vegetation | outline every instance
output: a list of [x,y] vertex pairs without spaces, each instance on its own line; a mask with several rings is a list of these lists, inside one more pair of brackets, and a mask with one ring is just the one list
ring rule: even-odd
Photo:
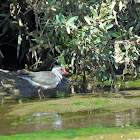
[[43,131],[31,133],[18,134],[9,136],[0,136],[1,139],[11,140],[18,139],[16,140],[29,139],[39,140],[41,139],[45,140],[46,139],[80,139],[101,139],[101,137],[105,138],[107,140],[107,139],[110,140],[113,138],[114,139],[119,139],[125,137],[125,139],[136,138],[136,139],[139,138],[140,132],[138,128],[136,130],[135,127],[129,126],[126,127],[122,128],[110,127],[111,128],[102,127],[92,127],[80,129],[72,129],[66,130],[48,131]]
[[[123,74],[131,72],[136,78],[139,64],[139,53],[140,49],[139,46],[140,40],[139,36],[140,24],[140,12],[139,3],[135,3],[131,1],[116,0],[106,0],[102,1],[98,0],[93,1],[89,0],[62,0],[42,0],[38,1],[34,0],[27,0],[23,1],[17,0],[9,0],[7,1],[1,1],[0,28],[2,31],[0,35],[1,36],[0,43],[0,60],[1,65],[5,58],[5,54],[3,53],[3,49],[8,49],[9,46],[16,48],[16,54],[18,62],[19,63],[26,60],[26,63],[36,69],[45,59],[49,68],[51,63],[60,64],[70,69],[72,73],[81,74],[83,78],[83,82],[86,82],[86,73],[93,73],[93,80],[98,80],[104,83],[108,79],[112,84],[116,79],[116,74],[121,70]],[[12,57],[12,53],[9,57]]]

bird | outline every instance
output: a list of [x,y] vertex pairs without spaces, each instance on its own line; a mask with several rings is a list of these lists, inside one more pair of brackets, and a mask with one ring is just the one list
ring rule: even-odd
[[34,86],[40,87],[38,91],[39,98],[41,99],[41,94],[45,99],[44,90],[45,89],[50,89],[54,88],[59,84],[60,84],[63,77],[63,75],[67,75],[70,73],[68,72],[61,66],[54,66],[51,71],[42,71],[36,72],[24,73],[24,76],[20,76],[20,78],[24,79],[30,83]]

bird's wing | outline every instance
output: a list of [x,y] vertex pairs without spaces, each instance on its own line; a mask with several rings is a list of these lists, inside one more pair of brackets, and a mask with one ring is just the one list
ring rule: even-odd
[[37,83],[39,83],[43,85],[50,85],[50,86],[58,83],[58,80],[56,76],[50,71],[51,72],[47,71],[48,72],[44,71],[40,71],[42,72],[35,72],[30,74],[30,76],[31,80]]

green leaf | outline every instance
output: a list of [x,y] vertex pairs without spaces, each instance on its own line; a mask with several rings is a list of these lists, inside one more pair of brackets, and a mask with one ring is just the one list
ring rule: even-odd
[[113,19],[111,20],[115,19],[115,16],[111,15],[107,17],[109,18],[108,19],[110,20]]
[[57,45],[58,48],[62,48],[62,46],[61,45]]
[[38,45],[42,45],[44,43],[43,39],[37,38],[31,40],[35,41]]
[[97,12],[93,9],[90,9],[93,15],[97,18],[98,16]]
[[70,27],[68,26],[66,26],[66,31],[67,29],[68,34],[70,34]]
[[102,23],[105,27],[106,26],[107,22],[108,21],[106,21]]
[[70,22],[66,24],[76,29],[78,28],[74,25],[74,23],[73,22]]
[[102,81],[106,81],[107,80],[107,76],[103,76],[102,79]]
[[77,20],[78,18],[78,16],[73,16],[75,17],[71,17],[67,22],[68,23],[70,23]]
[[90,25],[91,25],[91,23],[89,19],[89,17],[85,16],[84,18],[86,22]]
[[134,27],[130,27],[128,31],[121,36],[125,36],[131,33]]
[[132,46],[129,45],[125,45],[125,49],[127,50]]
[[17,8],[17,0],[12,0],[12,2],[13,2],[15,7]]
[[131,33],[134,27],[130,27],[128,31],[130,33]]
[[97,32],[99,29],[98,28],[94,28],[93,31],[93,32]]
[[133,20],[132,22],[128,22],[125,26],[126,28],[130,28],[130,27],[134,26],[135,22]]
[[66,22],[66,20],[63,14],[62,15],[60,12],[59,17],[60,22],[65,24]]
[[45,48],[49,48],[49,45],[48,44],[44,44],[43,42],[42,46]]
[[29,52],[32,52],[39,48],[39,45],[37,45],[33,46],[33,47],[29,49]]
[[111,35],[110,34],[106,34],[106,38],[108,39],[112,39]]
[[72,57],[72,60],[76,60],[76,58],[74,57]]
[[61,54],[61,52],[58,46],[55,46],[55,50],[59,53]]
[[61,55],[60,58],[61,63],[64,67],[66,64],[65,59],[63,55]]
[[59,22],[61,22],[59,20],[59,16],[57,14],[56,17],[56,21]]
[[123,45],[121,45],[121,49],[122,51],[126,51],[125,46]]
[[108,24],[110,25],[106,25],[105,27],[107,30],[113,27],[113,24]]
[[119,64],[118,63],[114,63],[115,68],[118,69],[119,68]]
[[129,40],[130,41],[137,41],[138,38],[136,37],[134,37]]
[[74,43],[75,45],[79,45],[81,41],[80,40],[76,40]]
[[140,20],[137,25],[135,27],[134,31],[136,31],[140,30]]
[[106,39],[107,38],[101,35],[99,35],[98,39],[99,37],[101,41],[102,39],[102,41]]
[[118,40],[119,40],[123,37],[121,36],[119,36],[115,39]]
[[83,29],[88,30],[89,30],[90,26],[87,25],[83,27]]
[[116,37],[119,36],[115,33],[114,33],[109,34],[113,37]]
[[123,56],[127,53],[124,52],[121,52],[120,55]]
[[50,5],[54,5],[56,2],[56,0],[52,0],[50,4]]

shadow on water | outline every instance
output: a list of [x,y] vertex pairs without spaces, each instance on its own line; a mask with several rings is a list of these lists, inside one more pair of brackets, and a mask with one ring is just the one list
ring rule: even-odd
[[13,123],[13,119],[6,115],[6,113],[11,109],[7,106],[0,106],[0,113],[2,114],[0,117],[0,133],[1,135],[5,135],[21,133],[26,133],[39,131],[44,130],[57,130],[76,129],[90,127],[98,126],[107,127],[113,127],[111,126],[121,127],[129,125],[134,125],[139,127],[140,121],[140,108],[132,109],[127,110],[119,112],[114,112],[112,113],[108,111],[110,110],[105,110],[101,109],[95,110],[82,111],[73,113],[65,113],[61,114],[53,113],[35,113],[30,116],[24,120],[24,123],[22,123],[11,125]]

